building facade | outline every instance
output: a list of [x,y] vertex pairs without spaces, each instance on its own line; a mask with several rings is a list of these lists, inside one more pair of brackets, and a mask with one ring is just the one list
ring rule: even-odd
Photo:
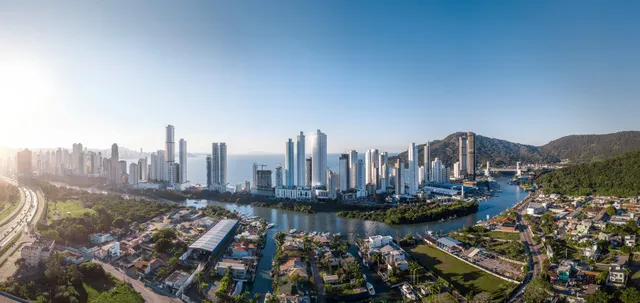
[[318,130],[312,135],[312,181],[311,179],[312,186],[321,186],[326,185],[327,152],[327,135]]

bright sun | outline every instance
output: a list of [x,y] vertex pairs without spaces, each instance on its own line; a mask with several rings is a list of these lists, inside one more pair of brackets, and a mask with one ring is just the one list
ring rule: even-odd
[[3,115],[0,119],[0,128],[10,131],[4,133],[0,143],[12,145],[29,141],[33,135],[34,129],[39,127],[49,115],[55,89],[52,76],[44,65],[38,59],[0,54],[0,111]]

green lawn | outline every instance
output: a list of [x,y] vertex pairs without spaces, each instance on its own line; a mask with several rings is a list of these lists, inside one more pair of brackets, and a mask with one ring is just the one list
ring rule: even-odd
[[463,294],[470,292],[476,293],[487,292],[499,296],[496,292],[498,291],[501,284],[510,284],[509,287],[514,285],[465,263],[446,253],[432,246],[423,244],[411,249],[413,256],[424,266],[433,272],[436,276],[440,276],[453,283],[454,287]]
[[512,232],[494,231],[490,231],[486,233],[486,236],[493,238],[500,239],[510,240],[514,241],[518,241],[520,240],[520,236],[518,232]]
[[118,302],[123,302],[142,303],[144,301],[140,294],[135,291],[132,287],[117,280],[112,276],[108,275],[107,279],[93,280],[83,283],[83,287],[87,294],[87,303]]
[[48,205],[49,219],[53,219],[53,218],[57,217],[56,212],[58,210],[61,217],[82,217],[84,213],[96,213],[92,209],[84,208],[81,202],[76,200],[71,200],[63,202],[61,201],[55,202],[49,202]]

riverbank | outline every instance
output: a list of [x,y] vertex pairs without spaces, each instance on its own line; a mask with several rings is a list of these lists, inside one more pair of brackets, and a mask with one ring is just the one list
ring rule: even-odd
[[427,203],[421,203],[423,202],[402,205],[392,208],[384,210],[367,211],[359,210],[338,212],[337,216],[341,217],[377,221],[393,225],[422,223],[435,221],[469,215],[478,211],[478,204],[475,202],[465,202],[459,201],[447,204]]

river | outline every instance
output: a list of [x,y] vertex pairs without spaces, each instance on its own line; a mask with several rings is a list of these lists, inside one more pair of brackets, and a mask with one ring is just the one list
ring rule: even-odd
[[199,208],[208,205],[214,205],[263,218],[269,222],[276,224],[276,228],[270,229],[267,235],[267,242],[258,265],[258,274],[251,289],[252,293],[264,294],[272,290],[271,285],[272,281],[269,275],[272,266],[271,262],[276,249],[273,237],[277,231],[288,231],[293,228],[302,231],[315,231],[337,233],[347,236],[351,242],[358,236],[363,237],[374,235],[390,235],[397,239],[407,234],[424,233],[427,229],[436,232],[448,232],[473,225],[479,220],[486,220],[487,216],[492,217],[499,214],[524,199],[529,194],[518,186],[507,184],[508,178],[500,178],[496,180],[501,187],[502,192],[480,203],[479,211],[476,213],[442,222],[434,222],[405,225],[390,225],[380,222],[336,217],[336,213],[323,213],[308,214],[284,210],[274,209],[214,201],[198,200],[187,200],[184,204]]

